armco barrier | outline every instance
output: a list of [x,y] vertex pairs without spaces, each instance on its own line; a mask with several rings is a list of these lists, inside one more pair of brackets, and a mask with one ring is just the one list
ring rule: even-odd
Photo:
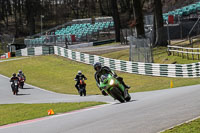
[[27,48],[19,50],[16,51],[16,56],[24,56],[39,55],[54,54],[54,47],[52,46],[40,46],[42,47]]
[[80,62],[93,65],[96,62],[100,62],[103,64],[101,65],[107,66],[114,70],[131,73],[138,74],[155,76],[174,77],[192,77],[192,78],[196,77],[200,77],[200,63],[184,64],[163,64],[149,63],[133,62],[121,60],[112,59],[99,56],[95,55],[91,55],[79,52],[74,51],[60,47],[56,46],[54,46],[54,54],[61,56]]
[[[120,60],[112,59],[95,55],[91,55],[71,50],[56,46],[48,48],[51,49],[55,49],[50,52],[51,53],[49,54],[53,54],[61,56],[80,62],[93,65],[96,62],[101,62],[103,66],[107,66],[114,70],[130,73],[137,74],[154,76],[173,77],[180,77],[189,78],[200,77],[200,63],[184,64],[165,64],[147,63],[135,62]],[[42,49],[43,51],[44,49],[43,47],[39,48],[35,47],[34,49],[35,55],[44,54],[38,51]],[[22,50],[16,52],[20,54],[23,56],[27,56],[28,54],[27,49]]]

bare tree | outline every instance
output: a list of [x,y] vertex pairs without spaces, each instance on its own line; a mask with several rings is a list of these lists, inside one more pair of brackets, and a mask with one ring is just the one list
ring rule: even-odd
[[103,4],[102,0],[100,0],[98,1],[99,5],[99,8],[102,16],[106,15],[106,13],[103,8]]
[[116,42],[120,42],[120,25],[121,27],[120,23],[120,19],[118,9],[117,1],[115,0],[111,0],[112,11],[112,15],[114,20],[115,28],[115,38]]
[[166,46],[168,45],[166,36],[165,35],[163,22],[162,11],[162,5],[161,0],[154,0],[154,30],[155,28],[154,33],[155,31],[154,36],[154,40],[153,38],[154,42],[153,41],[154,45],[155,46]]

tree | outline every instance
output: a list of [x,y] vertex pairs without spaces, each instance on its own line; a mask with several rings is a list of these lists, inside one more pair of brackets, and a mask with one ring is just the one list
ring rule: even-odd
[[40,16],[41,15],[40,12],[41,14],[40,10],[41,10],[40,0],[33,0],[35,1],[30,0],[26,0],[25,3],[26,11],[27,25],[29,28],[29,34],[31,35],[35,34],[35,18],[36,16]]
[[18,37],[19,30],[18,27],[18,21],[17,12],[17,8],[18,4],[17,6],[17,1],[13,1],[14,11],[15,25],[15,36]]
[[106,14],[103,8],[103,4],[102,0],[100,0],[98,1],[99,5],[99,8],[102,16],[106,15]]
[[161,0],[154,0],[154,30],[155,28],[154,33],[155,31],[154,36],[154,43],[153,41],[154,46],[166,46],[168,45],[166,36],[165,35],[163,22],[162,11],[162,5]]
[[137,36],[145,36],[144,25],[143,18],[143,14],[142,10],[141,1],[139,0],[133,0],[134,14],[134,15],[136,22],[136,26]]
[[112,15],[114,20],[115,30],[115,38],[116,42],[120,42],[120,25],[121,27],[120,23],[120,19],[118,9],[117,0],[111,0],[112,11]]

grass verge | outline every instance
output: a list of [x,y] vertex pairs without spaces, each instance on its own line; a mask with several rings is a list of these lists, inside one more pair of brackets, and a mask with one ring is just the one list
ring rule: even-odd
[[[84,64],[69,60],[65,58],[57,56],[51,55],[49,56],[40,56],[30,57],[25,59],[12,61],[13,62],[4,62],[0,63],[0,73],[6,76],[10,77],[13,72],[17,72],[20,68],[24,72],[27,77],[27,83],[42,88],[52,91],[60,93],[77,94],[77,91],[74,86],[75,84],[74,77],[80,69],[88,79],[86,82],[87,84],[86,89],[87,87],[87,94],[101,94],[99,90],[96,85],[96,83],[94,79],[94,75],[95,71],[94,72],[93,66]],[[118,76],[123,77],[126,84],[131,86],[130,92],[137,92],[157,90],[165,89],[170,88],[170,82],[172,79],[175,87],[185,86],[199,84],[200,82],[199,78],[190,78],[192,79],[184,78],[175,78],[159,77],[139,75],[120,72],[117,72]]]
[[188,123],[185,123],[179,126],[177,126],[171,129],[167,130],[161,133],[200,133],[200,117],[199,119],[192,121]]
[[[172,56],[171,54],[169,57],[166,51],[167,48],[165,47],[157,47],[153,49],[153,53],[154,63],[166,64],[170,64],[174,63],[179,64],[187,64],[197,62],[199,62],[199,60],[192,60],[192,55],[189,56],[190,60],[186,59],[187,58],[185,54],[184,56],[184,60],[181,56],[181,55]],[[100,55],[102,56],[115,59],[124,60],[129,61],[129,49],[125,49],[127,50],[123,50],[115,52],[112,52],[105,54]],[[197,59],[197,57],[195,57],[193,58]]]
[[75,110],[81,109],[92,106],[100,105],[106,103],[100,102],[81,102],[79,103],[54,103],[36,104],[4,104],[0,106],[0,125],[4,125],[12,123],[20,122],[21,121],[33,119],[46,116],[48,115],[48,110],[51,109],[53,110],[55,114],[66,112],[69,112]]

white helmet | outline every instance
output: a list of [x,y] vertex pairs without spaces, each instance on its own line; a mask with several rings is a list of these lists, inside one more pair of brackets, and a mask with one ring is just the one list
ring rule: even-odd
[[19,73],[22,73],[22,70],[19,70]]
[[82,74],[82,73],[79,69],[78,74]]

